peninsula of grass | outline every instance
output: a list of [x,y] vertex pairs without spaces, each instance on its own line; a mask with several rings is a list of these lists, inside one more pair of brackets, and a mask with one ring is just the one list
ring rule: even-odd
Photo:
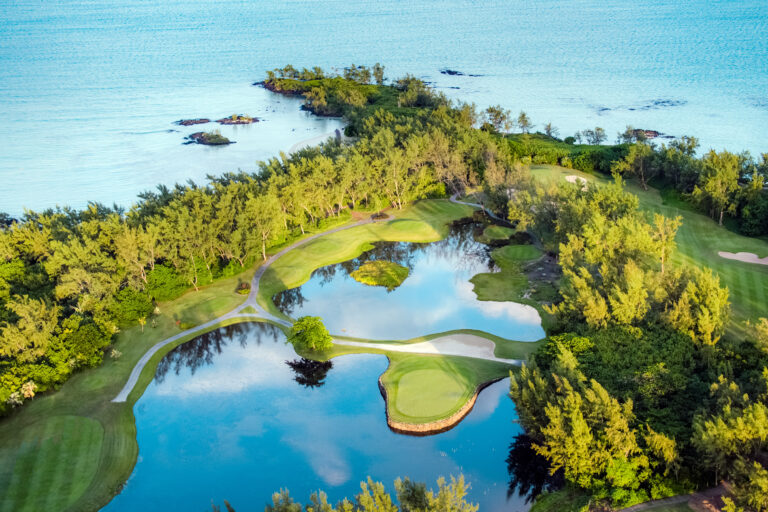
[[492,242],[508,240],[515,232],[515,230],[511,228],[505,226],[493,225],[488,225],[484,230],[482,234],[482,238],[481,242],[485,242],[488,241]]
[[[421,426],[449,421],[443,428],[451,426],[460,420],[464,414],[454,417],[463,410],[468,411],[477,392],[489,383],[508,376],[515,367],[505,363],[474,358],[444,355],[430,355],[390,351],[379,348],[335,344],[332,348],[326,351],[300,355],[324,361],[336,357],[353,354],[370,353],[387,355],[390,364],[380,378],[390,427],[401,423],[402,430],[418,433]],[[541,346],[544,341],[524,342],[506,339],[480,331],[468,329],[461,329],[427,335],[406,340],[373,340],[336,336],[334,338],[396,346],[422,342],[457,334],[470,334],[491,340],[495,345],[494,356],[501,358],[525,360]]]
[[393,262],[385,261],[368,261],[350,274],[352,278],[361,283],[371,286],[379,286],[384,287],[391,291],[400,286],[410,273],[408,268]]
[[491,255],[500,270],[499,272],[483,273],[474,276],[469,280],[474,286],[474,291],[479,300],[494,301],[521,301],[527,298],[525,294],[529,289],[529,280],[522,269],[522,263],[538,259],[542,254],[539,249],[531,245],[509,245],[493,250]]

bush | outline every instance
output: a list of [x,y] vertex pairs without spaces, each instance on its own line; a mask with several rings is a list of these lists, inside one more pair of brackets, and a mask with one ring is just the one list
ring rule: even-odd
[[244,282],[238,285],[235,292],[241,295],[247,295],[250,293],[251,287],[250,283]]
[[154,306],[150,297],[147,293],[135,290],[129,287],[123,289],[117,294],[115,304],[112,309],[112,312],[119,324],[124,325],[132,324],[141,318],[147,318],[154,311]]
[[147,292],[158,301],[167,301],[175,299],[185,292],[190,285],[185,278],[177,273],[174,268],[167,264],[154,266],[156,267],[147,274],[148,279]]
[[316,351],[321,351],[330,349],[333,345],[331,336],[319,317],[304,316],[298,319],[290,329],[287,341],[292,344],[297,351],[303,350]]

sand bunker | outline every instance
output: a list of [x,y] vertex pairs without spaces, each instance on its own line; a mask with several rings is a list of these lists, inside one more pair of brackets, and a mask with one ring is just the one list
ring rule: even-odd
[[495,342],[482,337],[470,334],[454,334],[444,336],[428,341],[399,345],[378,343],[358,342],[334,339],[335,344],[379,349],[381,350],[412,353],[461,356],[502,362],[519,365],[521,360],[497,358],[494,354]]
[[717,254],[723,258],[735,260],[747,263],[759,264],[764,265],[768,265],[768,257],[760,258],[754,253],[742,252],[734,253],[721,251]]
[[579,176],[573,175],[569,175],[564,178],[570,183],[581,183],[582,185],[582,190],[586,190],[588,181],[584,178]]

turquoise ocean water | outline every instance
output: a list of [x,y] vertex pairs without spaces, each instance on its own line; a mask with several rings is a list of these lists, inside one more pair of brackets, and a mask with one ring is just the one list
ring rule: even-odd
[[[81,207],[89,200],[130,205],[137,193],[156,185],[204,179],[205,174],[255,169],[257,161],[339,127],[338,121],[315,119],[298,110],[298,103],[250,86],[268,69],[286,64],[329,67],[382,62],[391,78],[409,72],[433,83],[449,95],[485,106],[498,103],[517,112],[523,108],[539,126],[551,120],[564,136],[586,127],[603,126],[612,137],[627,124],[675,135],[690,134],[700,137],[703,148],[768,151],[768,4],[765,0],[664,2],[656,0],[626,1],[456,1],[238,1],[228,0],[115,2],[107,0],[40,2],[3,0],[0,5],[0,210],[17,216],[24,208],[41,209],[57,204]],[[181,145],[184,135],[196,130],[176,127],[171,122],[186,117],[219,117],[241,112],[265,118],[256,126],[221,129],[238,144],[222,148]],[[465,76],[441,75],[443,67],[461,71]]]

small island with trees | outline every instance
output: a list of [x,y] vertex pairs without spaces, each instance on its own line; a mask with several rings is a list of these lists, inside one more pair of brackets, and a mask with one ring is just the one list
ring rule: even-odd
[[234,143],[221,134],[219,130],[214,130],[210,132],[195,132],[186,137],[188,139],[188,143],[194,143],[204,145],[209,145],[213,146],[226,145]]
[[387,288],[388,291],[392,291],[401,285],[404,280],[409,276],[409,268],[390,261],[368,261],[363,264],[357,269],[350,273],[350,276],[357,281],[370,286],[379,286]]

